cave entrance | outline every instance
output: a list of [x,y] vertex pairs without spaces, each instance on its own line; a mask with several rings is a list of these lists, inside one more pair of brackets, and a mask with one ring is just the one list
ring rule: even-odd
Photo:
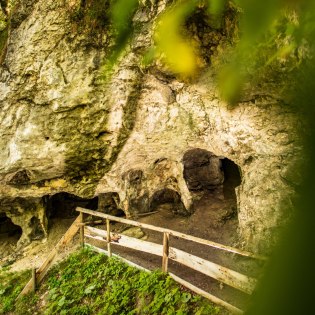
[[206,150],[197,148],[186,151],[183,157],[184,173],[183,173],[187,186],[191,193],[193,198],[192,208],[194,212],[193,219],[199,229],[204,231],[204,238],[215,239],[221,242],[230,242],[230,238],[237,236],[238,223],[237,208],[237,201],[235,189],[241,182],[241,174],[238,166],[232,161],[226,158],[214,154]]
[[186,152],[183,157],[184,171],[184,176],[188,189],[195,195],[202,195],[205,193],[210,193],[215,197],[222,199],[228,199],[233,200],[236,204],[236,199],[235,188],[241,184],[241,176],[239,168],[234,162],[226,158],[219,157],[206,150],[200,149],[192,149]]
[[220,158],[216,156],[212,153],[206,150],[200,149],[193,149],[186,152],[183,157],[184,171],[184,178],[186,182],[188,188],[191,192],[206,191],[222,190],[222,186],[224,181],[224,173],[222,168],[222,164]]
[[9,239],[7,238],[12,238],[13,240],[17,242],[20,238],[22,234],[22,228],[19,226],[14,224],[10,218],[4,213],[0,213],[0,239],[7,241]]
[[179,193],[171,189],[166,188],[155,192],[151,198],[150,205],[150,211],[165,210],[174,214],[182,215],[186,215],[185,216],[189,214],[184,205],[182,201]]
[[120,201],[119,194],[116,192],[109,192],[107,193],[100,193],[98,196],[98,211],[115,216],[123,216],[125,215],[124,211],[120,208],[119,207]]
[[82,198],[77,196],[66,192],[62,192],[48,197],[46,200],[46,205],[47,217],[48,219],[57,218],[73,218],[78,216],[78,212],[76,211],[76,207],[81,207],[86,208],[92,210],[98,210],[98,197],[90,198],[92,199]]
[[241,183],[241,177],[240,168],[232,161],[226,158],[225,158],[221,160],[222,162],[222,168],[224,175],[223,191],[225,200],[226,199],[230,199],[235,201],[236,203],[236,195],[235,190]]

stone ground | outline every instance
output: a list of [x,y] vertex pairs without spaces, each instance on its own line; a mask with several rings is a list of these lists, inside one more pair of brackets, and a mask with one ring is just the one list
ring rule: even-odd
[[[195,212],[189,217],[175,216],[168,205],[159,206],[157,213],[137,219],[142,222],[168,228],[230,246],[236,245],[237,240],[236,236],[238,223],[235,211],[235,204],[232,199],[223,200],[215,193],[208,192],[195,202]],[[7,253],[12,252],[17,239],[13,236],[4,240],[0,238],[0,265],[10,264],[13,271],[34,267],[38,268],[45,259],[52,248],[58,241],[70,225],[74,219],[52,219],[48,240],[44,241],[36,241],[18,253],[3,257]],[[252,276],[257,276],[257,272],[262,266],[250,259],[238,257],[234,254],[224,253],[210,247],[171,237],[170,245],[242,273]],[[244,308],[249,301],[249,296],[204,275],[169,260],[169,271],[238,307]],[[132,250],[122,248],[117,245],[113,247],[113,252],[142,266],[149,269],[155,269],[161,267],[161,258],[156,256]],[[159,233],[143,230],[146,240],[161,244],[163,236]],[[58,260],[63,258],[79,246],[79,241],[77,236],[63,253],[59,255]],[[117,223],[112,226],[114,231],[121,231],[127,227]],[[96,244],[100,247],[107,248],[102,244]]]

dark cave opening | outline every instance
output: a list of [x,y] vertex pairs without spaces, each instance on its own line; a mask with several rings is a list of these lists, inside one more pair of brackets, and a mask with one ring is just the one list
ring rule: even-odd
[[125,214],[123,210],[119,208],[120,201],[119,194],[116,192],[110,192],[106,193],[100,193],[98,196],[98,211],[115,216],[124,216]]
[[33,216],[30,221],[30,226],[32,227],[32,231],[30,235],[29,236],[31,240],[36,240],[43,239],[45,236],[45,232],[43,229],[43,227],[40,221],[37,217]]
[[46,196],[46,213],[48,219],[57,218],[73,218],[78,216],[78,212],[76,211],[76,207],[81,207],[86,208],[92,210],[98,210],[98,196],[90,199],[86,198],[82,198],[72,194],[64,192],[60,192],[51,196]]
[[241,175],[239,167],[232,161],[227,158],[223,158],[215,155],[207,150],[197,148],[186,151],[183,157],[184,171],[184,178],[189,190],[193,193],[213,193],[216,197],[224,199],[232,199],[236,204],[236,197],[235,188],[241,184]]
[[198,226],[204,226],[213,239],[216,239],[221,242],[225,239],[230,239],[237,236],[238,221],[237,204],[237,198],[235,188],[241,184],[241,173],[239,167],[232,161],[227,158],[213,154],[213,153],[203,149],[195,148],[185,152],[183,159],[184,170],[183,173],[187,186],[192,196],[192,210],[195,212],[193,217],[196,221]]
[[221,160],[222,164],[222,169],[224,173],[224,179],[223,188],[224,198],[227,199],[231,199],[236,201],[236,197],[235,188],[241,184],[241,175],[240,170],[237,164],[236,164],[232,161],[226,158],[225,158]]
[[17,241],[19,240],[22,234],[22,228],[19,226],[13,223],[11,219],[4,213],[0,213],[0,238],[6,239],[8,237],[14,237],[16,240]]
[[188,187],[191,192],[198,191],[214,190],[222,187],[224,180],[224,173],[222,168],[222,164],[220,158],[216,156],[212,153],[206,150],[197,148],[186,151],[183,157],[184,171],[184,178]]
[[167,207],[169,210],[175,214],[182,215],[188,215],[189,213],[186,209],[182,201],[179,193],[171,189],[166,188],[155,192],[151,198],[150,203],[150,211],[154,211],[158,210],[161,206]]

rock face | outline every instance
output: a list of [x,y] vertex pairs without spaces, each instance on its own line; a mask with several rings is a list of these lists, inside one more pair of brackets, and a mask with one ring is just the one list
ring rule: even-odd
[[197,149],[193,149],[186,152],[183,157],[184,171],[184,177],[188,187],[190,191],[191,190],[209,189],[210,190],[215,188],[223,184],[224,180],[224,173],[222,167],[222,163],[218,157],[205,150]]
[[[102,81],[102,62],[107,58],[111,45],[111,34],[105,31],[94,38],[89,31],[82,31],[72,19],[73,11],[80,5],[80,1],[43,0],[35,1],[19,0],[14,10],[6,49],[0,72],[0,211],[6,213],[23,231],[20,245],[30,240],[36,228],[45,236],[47,229],[44,196],[64,192],[87,198],[106,193],[117,193],[118,207],[128,215],[151,211],[157,202],[174,202],[178,213],[186,215],[191,212],[192,194],[190,190],[201,186],[220,185],[224,181],[219,160],[226,157],[238,165],[241,173],[241,183],[237,191],[240,246],[256,251],[264,251],[272,245],[276,230],[290,214],[298,177],[293,177],[291,171],[300,157],[301,150],[296,129],[298,118],[281,99],[276,90],[266,86],[253,92],[249,91],[238,105],[231,108],[221,100],[215,87],[212,74],[208,72],[192,82],[181,80],[171,74],[158,62],[144,70],[140,66],[141,54],[152,42],[152,26],[157,16],[164,10],[165,1],[158,1],[154,4],[141,6],[134,16],[135,33],[127,50],[119,61],[110,80]],[[205,152],[199,163],[201,174],[184,169],[188,151],[199,148]],[[224,45],[227,35],[224,29],[220,33],[210,32],[206,38],[215,42],[210,51]]]

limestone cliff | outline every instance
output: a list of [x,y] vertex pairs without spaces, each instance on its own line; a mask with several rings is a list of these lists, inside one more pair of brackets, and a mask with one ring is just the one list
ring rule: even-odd
[[[80,4],[78,0],[19,0],[13,9],[7,42],[2,52],[2,62],[0,72],[0,149],[0,212],[4,212],[24,230],[20,243],[28,241],[34,231],[34,219],[46,231],[45,196],[66,192],[82,197],[90,198],[103,193],[116,192],[119,196],[119,206],[130,216],[136,211],[149,211],[151,201],[155,193],[164,189],[169,189],[178,193],[182,205],[181,212],[189,214],[193,198],[184,177],[183,155],[189,150],[196,148],[207,150],[218,164],[221,158],[227,158],[237,164],[241,172],[241,184],[237,188],[237,196],[240,245],[259,252],[269,247],[277,229],[290,214],[295,185],[298,179],[290,177],[291,169],[299,159],[301,151],[296,128],[299,123],[298,119],[282,99],[281,95],[267,85],[258,90],[249,90],[237,106],[231,108],[221,100],[215,87],[213,75],[206,71],[193,81],[182,80],[170,73],[158,61],[144,69],[139,64],[143,52],[152,42],[152,27],[156,18],[165,9],[165,0],[141,5],[133,19],[135,32],[127,50],[117,63],[110,81],[104,81],[102,64],[108,57],[112,42],[108,24],[101,31],[85,30],[74,19],[73,13]],[[219,54],[227,38],[227,30],[213,31],[207,28],[204,37],[198,37],[201,42],[207,42],[202,48],[210,54]]]

